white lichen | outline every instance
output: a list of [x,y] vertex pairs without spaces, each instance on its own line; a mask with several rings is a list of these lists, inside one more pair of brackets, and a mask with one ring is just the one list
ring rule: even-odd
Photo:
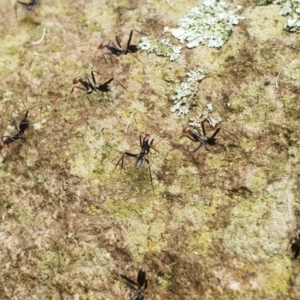
[[300,0],[295,0],[285,1],[279,0],[281,1],[274,1],[274,2],[282,5],[282,7],[280,11],[279,10],[279,15],[281,15],[285,16],[289,15],[289,17],[284,25],[284,29],[291,32],[295,31],[299,31],[300,27]]
[[[284,25],[284,29],[291,32],[299,31],[300,29],[300,0],[275,0],[271,3],[281,5],[281,8],[278,15],[287,16],[289,17]],[[257,5],[267,4],[269,3],[262,3],[258,2]]]
[[213,114],[214,109],[212,104],[210,103],[206,105],[204,110],[194,118],[190,118],[188,124],[190,126],[196,128],[201,128],[201,123],[205,120],[207,120],[211,127],[214,128],[220,123],[222,122],[222,118],[220,117],[214,117],[216,118],[211,117],[212,112]]
[[176,90],[175,95],[171,97],[171,99],[174,103],[173,107],[171,108],[171,112],[178,112],[179,116],[181,114],[186,114],[189,112],[189,108],[194,101],[198,90],[198,85],[200,81],[201,81],[208,76],[207,72],[203,69],[199,68],[195,71],[191,71],[186,74],[188,77],[187,81],[182,83],[180,89]]
[[206,44],[210,47],[220,48],[228,39],[233,30],[233,25],[238,24],[239,20],[245,18],[234,14],[242,7],[238,5],[235,9],[231,9],[229,4],[223,0],[205,0],[202,4],[192,9],[188,15],[179,20],[177,24],[180,28],[174,28],[164,27],[164,33],[169,32],[173,34],[173,36],[180,40],[181,43],[188,42],[187,47],[192,48],[199,46],[201,44]]
[[206,105],[206,108],[210,114],[211,113],[213,112],[213,105],[210,103]]
[[169,61],[174,61],[178,59],[180,56],[182,47],[178,46],[172,46],[168,38],[160,41],[158,41],[151,37],[143,37],[141,40],[140,44],[138,45],[139,47],[142,51],[146,51],[148,53],[153,53],[159,56],[169,57]]

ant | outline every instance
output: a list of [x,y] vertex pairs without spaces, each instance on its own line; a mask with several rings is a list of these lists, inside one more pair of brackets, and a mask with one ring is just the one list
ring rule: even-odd
[[116,38],[117,45],[112,41],[110,39],[108,44],[101,43],[98,47],[98,49],[102,49],[106,48],[111,52],[107,52],[103,54],[103,56],[106,62],[107,64],[107,62],[104,55],[114,55],[118,56],[122,55],[126,55],[129,53],[136,53],[139,49],[138,45],[135,45],[131,44],[131,42],[132,36],[134,31],[139,33],[143,35],[147,35],[137,30],[131,30],[130,33],[127,43],[127,45],[125,49],[122,48],[121,41],[119,37],[118,36],[114,37]]
[[296,258],[299,256],[300,252],[300,231],[298,231],[296,235],[296,238],[292,240],[291,245],[291,249],[294,259],[298,259]]
[[152,145],[154,140],[153,138],[150,142],[150,133],[146,133],[144,139],[140,134],[140,144],[141,150],[139,154],[133,154],[125,151],[117,163],[114,169],[114,171],[121,161],[121,169],[123,169],[123,164],[125,155],[133,157],[137,158],[136,159],[135,167],[137,168],[141,168],[144,162],[145,161],[146,161],[149,167],[150,178],[153,191],[154,191],[154,188],[153,183],[151,170],[149,161],[147,157],[150,152],[150,148],[152,148],[156,151],[157,151]]
[[17,1],[16,4],[18,3],[19,4],[26,6],[27,10],[32,10],[34,7],[35,6],[39,3],[38,2],[37,0],[32,0],[31,2],[27,3],[21,1]]
[[[212,146],[217,144],[217,139],[214,137],[220,132],[221,128],[217,128],[213,134],[209,137],[207,137],[204,125],[204,121],[209,123],[207,119],[205,119],[205,120],[201,122],[201,126],[203,134],[202,136],[199,128],[195,127],[185,127],[182,132],[184,137],[185,136],[195,142],[200,142],[200,145],[193,150],[192,153],[193,154],[199,150],[202,146],[203,145],[208,150],[207,145]],[[224,130],[230,134],[234,136],[233,134],[223,128],[222,129]]]
[[[110,91],[111,89],[110,85],[109,85],[114,78],[111,78],[102,84],[97,85],[94,73],[101,75],[99,72],[95,71],[91,71],[91,78],[89,75],[85,75],[85,79],[78,77],[77,77],[73,79],[73,83],[74,85],[79,83],[83,86],[75,86],[72,88],[69,98],[73,92],[75,88],[86,91],[87,95],[92,93],[95,92],[97,93],[99,91],[106,93]],[[122,87],[122,88],[126,90],[124,86],[117,80],[115,79]],[[92,104],[89,98],[88,99],[89,101],[91,105],[93,105]]]
[[131,299],[132,300],[143,300],[144,298],[144,292],[147,288],[148,281],[146,276],[146,272],[144,269],[140,269],[137,276],[137,282],[136,282],[129,278],[124,275],[120,275],[120,276],[131,284],[138,287],[135,294],[134,295]]
[[38,1],[36,0],[32,0],[31,2],[27,3],[21,1],[17,1],[15,4],[15,11],[17,17],[17,4],[20,4],[26,7],[27,10],[30,11],[38,4]]
[[17,140],[22,138],[25,131],[26,130],[29,128],[29,121],[27,117],[28,115],[28,110],[27,110],[23,119],[20,123],[19,125],[19,129],[16,123],[15,118],[14,120],[14,124],[17,131],[18,132],[13,135],[8,136],[4,136],[1,138],[2,140],[0,143],[0,149],[1,151],[6,144],[7,146]]

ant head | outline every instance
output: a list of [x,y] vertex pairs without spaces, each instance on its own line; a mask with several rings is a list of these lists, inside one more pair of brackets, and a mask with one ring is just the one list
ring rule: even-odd
[[182,134],[185,135],[189,135],[190,133],[190,129],[191,131],[190,127],[185,127],[184,129],[183,127]]
[[104,49],[106,46],[107,45],[103,43],[105,42],[101,43],[98,47],[98,49]]
[[81,79],[80,77],[77,77],[73,79],[73,83],[74,85],[79,83]]
[[151,134],[150,132],[146,132],[145,135],[146,137],[150,138]]

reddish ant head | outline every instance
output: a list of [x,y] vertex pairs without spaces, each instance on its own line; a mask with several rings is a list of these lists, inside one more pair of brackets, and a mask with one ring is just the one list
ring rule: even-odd
[[79,83],[81,79],[80,77],[77,77],[73,79],[73,83],[74,85]]
[[146,132],[145,134],[145,138],[146,137],[150,138],[151,134],[150,132]]
[[189,135],[190,133],[190,128],[189,127],[185,127],[182,131],[182,134],[185,135]]
[[101,43],[98,47],[98,49],[104,49],[106,46],[107,45],[103,43],[105,42]]

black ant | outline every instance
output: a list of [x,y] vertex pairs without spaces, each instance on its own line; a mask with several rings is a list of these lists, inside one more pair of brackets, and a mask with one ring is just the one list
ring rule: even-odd
[[20,1],[17,1],[15,5],[15,11],[17,17],[17,4],[20,4],[26,7],[27,10],[30,11],[38,4],[38,1],[36,0],[32,0],[32,1],[28,3]]
[[144,162],[145,161],[146,161],[149,167],[150,178],[153,191],[154,191],[154,188],[153,183],[151,170],[149,161],[147,157],[150,152],[150,148],[152,148],[156,151],[157,151],[152,145],[154,140],[153,138],[150,142],[150,133],[146,133],[144,139],[140,134],[140,144],[141,150],[139,154],[133,154],[128,152],[124,152],[122,156],[117,163],[114,169],[114,171],[121,161],[121,169],[123,169],[123,167],[124,159],[125,155],[133,157],[137,158],[136,159],[135,167],[137,168],[141,168]]
[[[208,150],[207,145],[212,146],[217,144],[217,139],[215,138],[221,129],[221,128],[217,128],[213,134],[209,137],[206,136],[206,130],[205,132],[204,122],[208,122],[209,123],[207,119],[203,121],[202,120],[201,125],[203,136],[201,133],[198,127],[188,127],[184,128],[182,132],[184,137],[185,136],[195,142],[200,142],[200,145],[193,150],[192,153],[193,154],[199,150],[203,145]],[[236,136],[223,128],[222,129],[224,130],[230,134],[234,136]]]
[[129,53],[136,53],[139,49],[138,45],[135,45],[131,44],[131,42],[132,36],[134,31],[139,33],[143,35],[145,35],[145,34],[139,31],[135,30],[131,30],[130,33],[127,43],[127,45],[125,49],[122,48],[121,41],[119,37],[118,36],[114,37],[116,38],[117,45],[112,41],[110,39],[108,44],[102,43],[98,46],[98,49],[102,49],[106,48],[111,52],[105,52],[103,56],[106,62],[106,60],[104,55],[114,55],[118,56],[122,55],[126,55]]
[[[110,85],[109,85],[114,78],[111,78],[105,82],[101,84],[97,85],[95,78],[95,73],[99,75],[101,75],[99,72],[95,71],[91,71],[91,77],[88,75],[85,76],[85,79],[78,77],[77,77],[73,79],[73,84],[77,84],[79,83],[83,86],[75,86],[72,88],[69,98],[73,92],[75,88],[86,91],[87,95],[92,93],[95,92],[97,93],[99,91],[106,93],[110,91],[111,89]],[[124,86],[117,80],[115,79],[122,87],[122,88],[126,90]],[[92,104],[90,100],[88,97],[88,99],[92,106]]]
[[294,259],[298,259],[296,258],[299,256],[300,252],[300,231],[298,231],[296,235],[296,238],[292,240],[291,245],[291,249]]
[[19,129],[16,123],[15,118],[14,120],[14,124],[17,131],[18,132],[13,135],[8,136],[4,136],[0,139],[2,140],[0,143],[0,149],[1,151],[6,144],[7,146],[17,140],[22,138],[25,131],[26,130],[29,128],[29,121],[27,118],[28,114],[28,110],[27,110],[23,119],[20,123],[19,125]]
[[27,3],[21,1],[17,1],[16,4],[18,3],[19,4],[24,5],[27,9],[28,10],[32,10],[34,7],[35,6],[39,3],[38,2],[37,0],[32,0],[31,2]]
[[148,282],[146,275],[146,273],[144,269],[140,269],[137,276],[137,282],[136,282],[129,278],[124,275],[120,275],[120,276],[134,286],[137,286],[138,288],[135,293],[131,300],[143,300],[144,298],[144,292],[147,288]]

